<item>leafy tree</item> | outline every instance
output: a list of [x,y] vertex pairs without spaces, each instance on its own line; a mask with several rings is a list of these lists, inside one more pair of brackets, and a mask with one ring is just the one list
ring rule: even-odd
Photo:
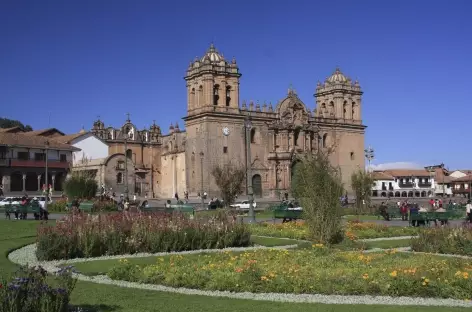
[[246,177],[245,169],[240,165],[236,164],[232,162],[229,162],[223,165],[218,165],[214,167],[211,173],[215,179],[215,182],[218,187],[220,191],[221,197],[223,199],[225,206],[228,206],[234,202],[237,195],[241,194],[243,185]]
[[73,171],[69,177],[64,181],[63,186],[64,191],[69,198],[70,199],[76,198],[81,199],[88,199],[96,196],[98,188],[98,183],[92,175],[85,171]]
[[342,231],[342,209],[340,199],[344,191],[339,170],[332,166],[327,153],[320,152],[314,155],[308,155],[300,156],[294,174],[292,181],[292,193],[301,203],[306,224],[308,225],[310,238],[314,241],[316,241],[326,244],[336,243],[342,240],[343,236]]
[[370,207],[372,185],[374,181],[371,175],[364,170],[360,169],[351,175],[351,186],[356,196],[356,215],[358,216],[368,208],[366,207]]
[[29,125],[25,125],[21,122],[17,120],[14,120],[6,118],[0,118],[0,128],[7,128],[18,127],[22,129],[24,131],[31,131],[33,130],[31,126]]

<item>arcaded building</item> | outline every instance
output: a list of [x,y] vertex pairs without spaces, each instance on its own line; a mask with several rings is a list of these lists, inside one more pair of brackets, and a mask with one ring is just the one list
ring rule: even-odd
[[[172,124],[167,135],[154,123],[149,129],[137,129],[129,118],[120,128],[105,127],[101,120],[96,121],[92,131],[109,145],[109,154],[124,153],[135,163],[137,189],[165,198],[188,191],[191,196],[203,190],[211,196],[218,196],[218,189],[211,172],[214,167],[230,161],[246,166],[246,140],[244,124],[245,119],[250,118],[252,126],[249,138],[251,149],[252,184],[256,196],[275,197],[280,193],[290,192],[291,179],[297,156],[306,153],[315,153],[319,149],[331,151],[332,164],[340,168],[346,188],[350,189],[350,177],[353,171],[364,168],[364,139],[365,127],[362,121],[362,92],[358,81],[353,82],[337,68],[325,81],[314,86],[314,109],[310,109],[297,95],[296,91],[290,87],[284,98],[274,105],[239,101],[241,72],[235,59],[226,60],[212,44],[204,55],[190,63],[185,76],[187,95],[187,114],[184,118],[185,130],[180,130],[177,124]],[[124,145],[124,134],[126,134],[126,151]]]

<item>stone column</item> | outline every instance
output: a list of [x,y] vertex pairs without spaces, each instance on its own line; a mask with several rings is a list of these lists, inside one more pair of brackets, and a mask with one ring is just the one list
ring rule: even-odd
[[26,184],[25,186],[26,180],[26,174],[22,174],[22,183],[23,181],[22,187],[22,191],[25,192],[25,188]]
[[38,182],[37,180],[38,187],[38,191],[41,191],[41,176],[43,175],[39,174],[38,174],[37,178]]
[[52,189],[54,192],[55,188],[55,176],[56,178],[55,174],[52,174]]
[[10,192],[11,188],[10,183],[10,175],[6,175],[8,176],[3,176],[3,178],[1,179],[3,179],[2,183],[3,185],[3,189],[4,193]]

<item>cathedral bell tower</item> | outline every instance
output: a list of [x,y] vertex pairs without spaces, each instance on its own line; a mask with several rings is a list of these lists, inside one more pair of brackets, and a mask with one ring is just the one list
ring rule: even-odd
[[237,63],[234,57],[231,62],[226,61],[223,55],[219,53],[213,44],[212,44],[202,58],[197,57],[194,61],[190,63],[185,76],[188,97],[187,102],[187,116],[197,115],[204,112],[217,111],[229,113],[237,113],[239,110],[239,79],[241,76]]

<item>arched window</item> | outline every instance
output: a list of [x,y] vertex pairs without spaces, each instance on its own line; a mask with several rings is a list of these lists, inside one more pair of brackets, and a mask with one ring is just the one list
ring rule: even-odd
[[203,105],[204,101],[203,94],[203,87],[204,86],[200,85],[198,90],[197,101],[197,106],[199,106]]
[[335,109],[334,107],[334,103],[332,100],[329,104],[329,116],[333,116],[334,114]]
[[213,103],[214,105],[218,105],[219,97],[219,85],[215,85],[213,89]]
[[297,146],[298,146],[298,141],[300,132],[300,128],[296,128],[294,132],[294,145]]
[[354,152],[350,152],[350,159],[353,160],[355,159],[355,155]]
[[352,112],[351,117],[354,121],[355,120],[357,119],[357,104],[354,102],[352,102]]
[[133,150],[129,149],[127,150],[126,151],[126,156],[127,158],[132,160],[132,151]]
[[347,101],[344,101],[343,108],[343,118],[345,119],[349,118],[347,116],[347,105],[348,107]]
[[190,97],[189,102],[191,103],[189,103],[192,108],[194,108],[196,103],[195,101],[195,97],[196,91],[195,93],[195,88],[192,88],[190,93]]
[[251,143],[256,143],[256,129],[254,128],[252,129],[251,130],[251,136],[250,134]]
[[124,179],[123,174],[122,172],[118,172],[116,176],[116,183],[118,184],[122,184],[124,183]]
[[231,88],[230,86],[226,86],[226,106],[230,106],[231,100]]
[[328,134],[326,133],[325,133],[322,138],[322,147],[325,148],[327,147]]

